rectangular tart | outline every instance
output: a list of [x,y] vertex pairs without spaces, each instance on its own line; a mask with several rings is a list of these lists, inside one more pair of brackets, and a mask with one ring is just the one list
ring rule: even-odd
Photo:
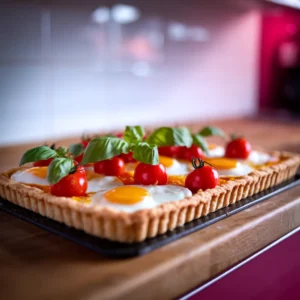
[[54,196],[40,189],[17,182],[11,179],[10,175],[19,169],[14,169],[0,175],[0,196],[5,199],[17,205],[33,211],[41,215],[84,231],[89,234],[99,237],[111,240],[130,243],[135,242],[140,242],[144,240],[164,233],[177,227],[241,200],[254,194],[281,183],[295,175],[300,163],[300,157],[294,154],[285,152],[276,153],[280,158],[279,162],[272,165],[259,168],[248,175],[223,181],[220,185],[212,189],[204,191],[200,190],[195,194],[182,200],[165,203],[151,209],[145,209],[131,213],[127,213],[110,208],[98,205],[94,206],[88,206],[76,201],[71,198]]

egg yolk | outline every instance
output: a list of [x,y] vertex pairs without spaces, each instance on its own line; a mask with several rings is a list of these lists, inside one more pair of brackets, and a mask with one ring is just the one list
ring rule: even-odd
[[238,164],[238,161],[232,159],[222,158],[205,158],[205,161],[213,166],[214,168],[222,170],[226,170],[236,168]]
[[28,172],[37,177],[44,178],[48,177],[47,176],[47,173],[48,167],[35,167],[37,168],[32,168],[28,170]]
[[150,196],[149,192],[147,190],[140,187],[132,186],[121,186],[110,190],[104,194],[105,199],[113,203],[117,204],[126,205],[130,205],[135,204]]
[[76,197],[74,196],[73,195],[72,199],[80,203],[85,204],[90,204],[91,202],[91,196]]
[[173,159],[169,157],[163,156],[159,156],[159,163],[160,163],[165,167],[167,168],[172,166],[174,163],[174,159]]
[[168,175],[168,184],[173,185],[185,186],[185,183],[186,175]]
[[215,144],[209,144],[208,147],[209,150],[212,150],[216,148],[218,146]]

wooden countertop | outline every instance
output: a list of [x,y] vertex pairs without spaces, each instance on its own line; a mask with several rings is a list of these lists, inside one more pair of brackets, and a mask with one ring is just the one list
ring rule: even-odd
[[[0,211],[0,299],[91,299],[167,299],[179,296],[219,274],[287,233],[300,226],[300,187],[296,187],[228,218],[141,257],[122,260],[108,259],[23,221]],[[287,150],[300,152],[300,129],[299,125],[265,121],[241,120],[214,122],[229,132],[243,132],[252,143],[271,149]],[[21,146],[0,148],[0,170],[11,168],[17,164],[22,153],[27,146]]]

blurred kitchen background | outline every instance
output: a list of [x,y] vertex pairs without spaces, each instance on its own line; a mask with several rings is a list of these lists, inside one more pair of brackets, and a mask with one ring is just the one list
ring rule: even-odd
[[79,135],[83,132],[93,132],[118,129],[127,124],[153,125],[180,122],[193,122],[249,116],[266,116],[289,117],[300,112],[300,0],[188,0],[136,0],[104,1],[100,0],[70,1],[59,0],[47,1],[22,0],[0,2],[0,145],[5,145]]

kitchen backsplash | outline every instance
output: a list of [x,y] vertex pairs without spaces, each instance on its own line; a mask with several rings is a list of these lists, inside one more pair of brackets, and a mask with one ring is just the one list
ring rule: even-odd
[[204,120],[254,114],[257,108],[258,59],[260,36],[260,11],[251,6],[221,4],[217,7],[208,1],[187,1],[188,5],[167,0],[162,7],[148,7],[136,1],[129,1],[106,6],[99,1],[98,5],[61,5],[13,4],[0,6],[0,109],[1,145],[80,134],[85,132],[119,128],[127,124],[147,124]]

